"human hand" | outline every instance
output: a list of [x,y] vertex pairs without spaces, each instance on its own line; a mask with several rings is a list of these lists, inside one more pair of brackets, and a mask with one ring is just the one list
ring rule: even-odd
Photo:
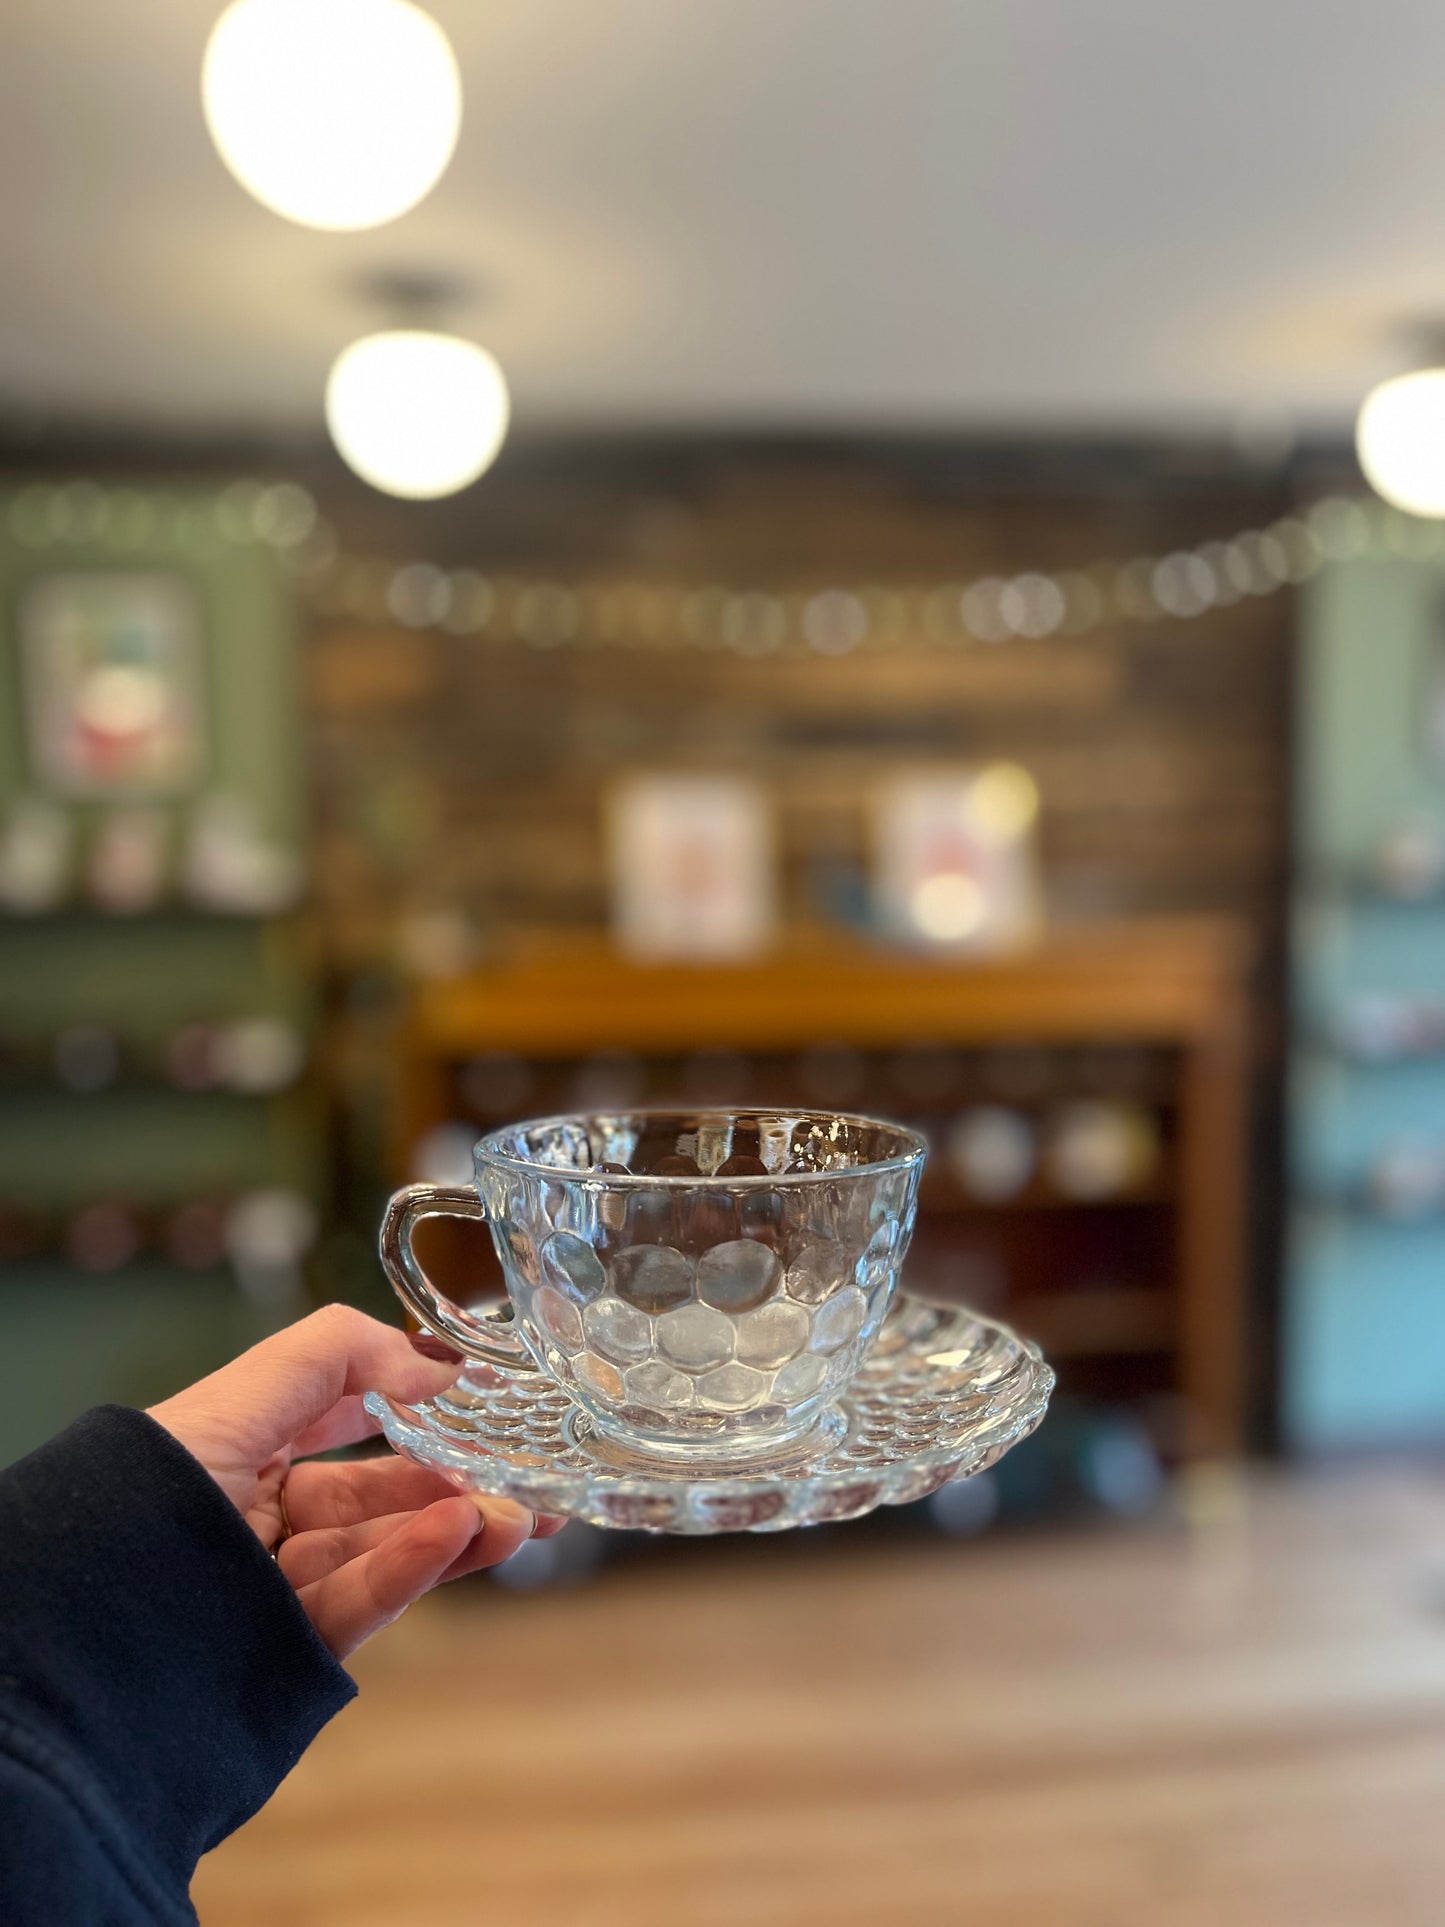
[[460,1494],[443,1477],[400,1458],[294,1463],[306,1455],[354,1442],[379,1430],[361,1406],[361,1392],[375,1388],[407,1401],[436,1394],[456,1377],[459,1361],[444,1364],[418,1354],[402,1331],[334,1303],[268,1338],[210,1376],[150,1410],[150,1415],[201,1463],[276,1558],[318,1634],[340,1660],[435,1585],[502,1562],[530,1537],[557,1531],[562,1521],[540,1519],[509,1499]]

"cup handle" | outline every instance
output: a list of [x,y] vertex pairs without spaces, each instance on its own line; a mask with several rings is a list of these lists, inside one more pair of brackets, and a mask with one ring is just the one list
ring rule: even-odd
[[427,1217],[453,1217],[487,1222],[486,1209],[472,1189],[418,1183],[400,1189],[389,1200],[383,1218],[379,1242],[380,1259],[390,1284],[408,1310],[427,1328],[446,1339],[467,1357],[512,1371],[534,1372],[539,1369],[513,1326],[510,1304],[482,1314],[466,1311],[438,1293],[422,1272],[410,1244],[415,1223]]

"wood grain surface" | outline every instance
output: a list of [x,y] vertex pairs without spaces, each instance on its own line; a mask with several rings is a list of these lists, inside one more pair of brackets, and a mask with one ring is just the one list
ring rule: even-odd
[[194,1892],[204,1927],[409,1927],[446,1921],[530,1927],[861,1926],[878,1922],[1044,1927],[1437,1927],[1445,1911],[1445,1480],[1374,1470],[1351,1476],[1193,1483],[1180,1521],[1160,1527],[967,1543],[840,1532],[699,1545],[626,1558],[575,1589],[519,1596],[476,1581],[429,1600],[354,1661],[363,1696],[324,1734],[265,1812],[203,1864]]

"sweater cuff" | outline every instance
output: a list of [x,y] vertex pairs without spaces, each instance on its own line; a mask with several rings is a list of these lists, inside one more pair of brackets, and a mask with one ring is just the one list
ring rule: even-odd
[[324,1724],[354,1696],[356,1687],[316,1634],[286,1578],[210,1475],[166,1430],[141,1412],[110,1405],[96,1409],[0,1476],[0,1550],[5,1574],[5,1610],[0,1616],[0,1706],[71,1758],[81,1779],[103,1794],[144,1852],[170,1877],[188,1881],[198,1858],[262,1806]]

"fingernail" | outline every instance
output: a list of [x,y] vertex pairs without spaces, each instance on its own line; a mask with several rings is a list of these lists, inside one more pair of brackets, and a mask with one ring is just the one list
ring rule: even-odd
[[480,1509],[476,1495],[468,1493],[459,1493],[454,1495],[470,1500],[476,1514],[468,1543],[477,1538],[485,1528],[485,1518]]
[[421,1355],[436,1362],[452,1365],[461,1365],[466,1362],[464,1355],[447,1345],[442,1340],[427,1332],[416,1332],[408,1335],[412,1349]]
[[522,1527],[529,1538],[535,1530],[535,1516],[530,1509],[508,1498],[485,1495],[476,1495],[476,1502],[484,1518],[490,1523]]

